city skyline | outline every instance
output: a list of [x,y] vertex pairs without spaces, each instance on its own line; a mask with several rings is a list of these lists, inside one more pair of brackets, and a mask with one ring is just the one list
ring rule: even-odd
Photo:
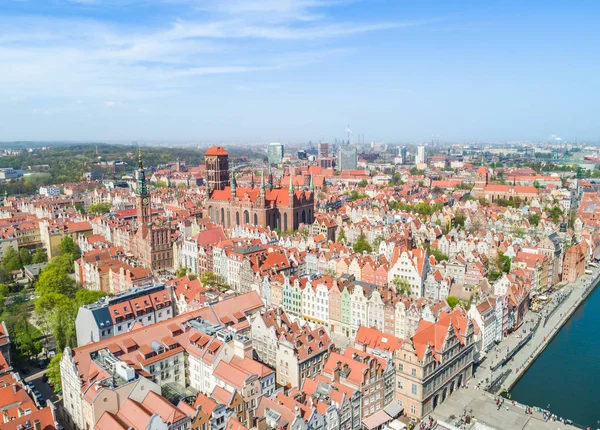
[[4,118],[0,141],[19,140],[167,141],[174,140],[249,142],[254,141],[295,142],[343,137],[346,123],[369,141],[397,141],[523,140],[542,141],[555,134],[567,140],[599,141],[594,112],[599,60],[591,54],[598,42],[598,30],[593,27],[599,6],[590,2],[565,5],[507,2],[495,5],[466,2],[457,7],[436,1],[427,5],[382,1],[276,1],[259,0],[227,2],[54,0],[50,2],[9,0],[0,11],[0,52],[7,65],[0,70],[0,113]]

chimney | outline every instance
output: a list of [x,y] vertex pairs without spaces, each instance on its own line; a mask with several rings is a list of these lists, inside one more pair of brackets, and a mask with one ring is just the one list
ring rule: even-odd
[[333,381],[337,383],[339,383],[340,375],[340,362],[337,362],[336,366],[333,371]]

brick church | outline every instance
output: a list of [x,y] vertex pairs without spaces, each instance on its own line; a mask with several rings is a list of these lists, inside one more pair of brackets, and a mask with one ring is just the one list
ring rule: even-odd
[[298,189],[294,188],[292,179],[288,188],[274,187],[272,178],[266,183],[263,171],[259,187],[237,187],[234,169],[229,170],[228,154],[223,147],[210,147],[205,154],[206,176],[206,182],[208,199],[205,206],[211,221],[222,225],[227,229],[233,228],[238,225],[254,225],[284,231],[297,229],[300,224],[312,224],[314,219],[314,189],[312,177],[308,189]]
[[171,236],[171,229],[169,223],[156,222],[152,220],[151,205],[151,198],[147,189],[145,173],[143,165],[142,156],[140,151],[139,156],[139,166],[137,172],[136,205],[137,214],[135,223],[132,227],[133,232],[133,252],[141,261],[144,266],[152,270],[168,269],[173,267],[173,254]]

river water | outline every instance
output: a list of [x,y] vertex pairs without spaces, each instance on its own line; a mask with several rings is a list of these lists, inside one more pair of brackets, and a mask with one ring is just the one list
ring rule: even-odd
[[600,285],[590,295],[571,317],[539,357],[516,384],[511,392],[512,398],[521,403],[545,408],[549,405],[552,412],[560,417],[571,419],[574,423],[600,429]]

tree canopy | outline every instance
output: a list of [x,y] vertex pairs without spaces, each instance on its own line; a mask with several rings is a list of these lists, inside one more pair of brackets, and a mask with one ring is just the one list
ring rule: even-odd
[[210,286],[215,288],[221,291],[226,291],[230,289],[229,285],[224,282],[222,278],[218,275],[212,272],[205,272],[200,276],[200,281],[203,286]]
[[458,305],[460,301],[457,297],[453,296],[447,296],[446,299],[446,301],[451,308],[453,309]]
[[44,247],[36,249],[36,250],[32,258],[32,263],[36,264],[40,263],[44,263],[48,261],[48,256],[46,251]]
[[353,246],[353,250],[357,253],[362,254],[365,250],[368,254],[372,252],[372,248],[371,246],[366,239],[366,236],[362,233],[361,233],[355,242]]
[[89,206],[88,211],[89,213],[94,214],[100,215],[104,214],[109,213],[112,207],[112,203],[98,203]]
[[79,258],[81,254],[80,250],[78,246],[73,239],[69,236],[65,236],[61,241],[58,248],[58,253],[60,256],[67,255],[71,256],[71,261],[75,261]]
[[10,272],[21,269],[23,266],[21,262],[20,253],[13,248],[9,246],[4,255],[2,262],[2,266],[5,271]]

